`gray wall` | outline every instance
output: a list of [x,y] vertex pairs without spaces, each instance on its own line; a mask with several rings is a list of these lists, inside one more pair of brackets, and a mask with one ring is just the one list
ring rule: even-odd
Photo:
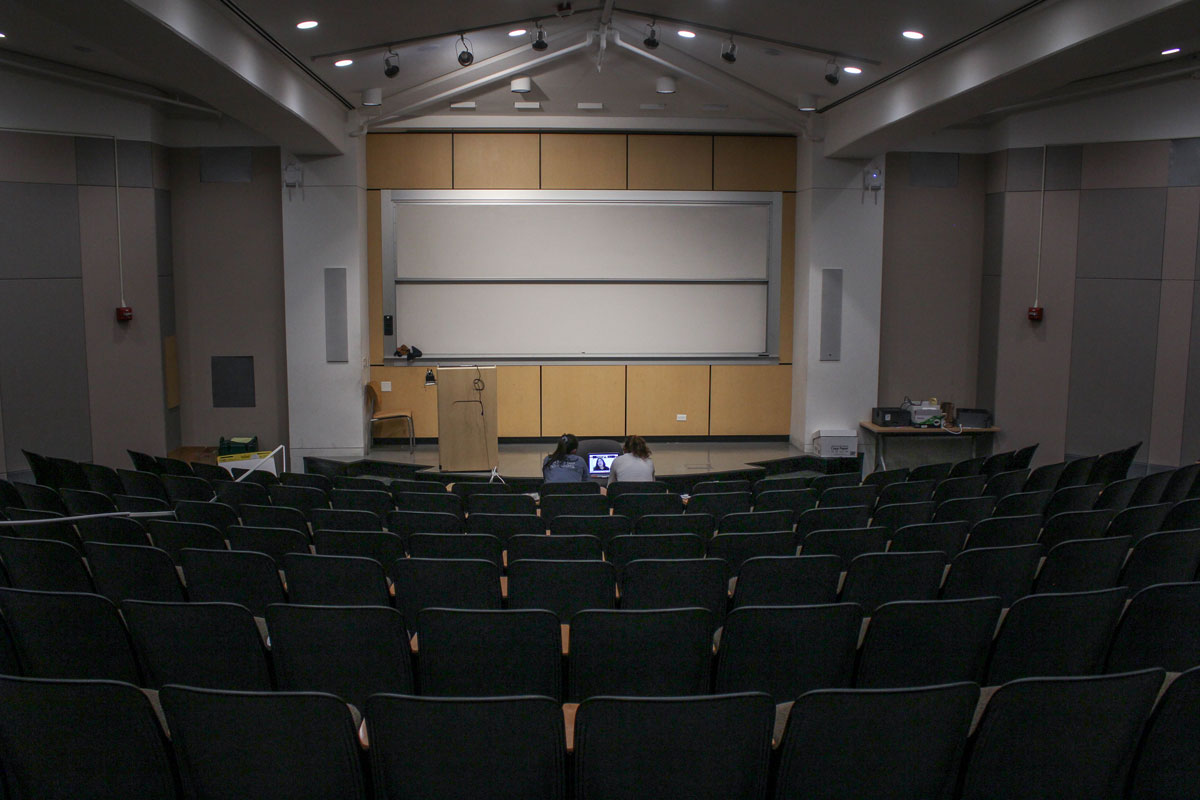
[[125,466],[125,448],[166,452],[159,294],[156,285],[156,252],[160,246],[157,193],[166,190],[165,151],[146,142],[118,142],[126,302],[135,309],[133,323],[116,323],[114,309],[119,303],[113,140],[0,131],[0,258],[0,460],[0,473],[20,478],[29,476],[21,449],[57,456]]
[[[1142,441],[1135,463],[1155,468],[1178,465],[1200,458],[1200,348],[1196,348],[1200,302],[1197,233],[1200,217],[1200,139],[1056,146],[1045,150],[1045,193],[1042,189],[1042,148],[1007,150],[990,156],[985,204],[984,262],[978,384],[980,401],[995,407],[1002,448],[1040,441],[1038,464],[1114,449]],[[1024,315],[1036,296],[1046,312],[1043,323],[1030,323]],[[1040,280],[1038,274],[1038,231],[1042,234]]]

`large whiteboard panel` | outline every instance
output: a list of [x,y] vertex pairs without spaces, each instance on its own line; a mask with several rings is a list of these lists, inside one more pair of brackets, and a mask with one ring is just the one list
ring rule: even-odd
[[399,284],[396,288],[397,341],[418,345],[428,357],[468,357],[485,354],[503,357],[534,357],[592,358],[634,356],[699,357],[715,354],[757,356],[766,349],[766,284]]

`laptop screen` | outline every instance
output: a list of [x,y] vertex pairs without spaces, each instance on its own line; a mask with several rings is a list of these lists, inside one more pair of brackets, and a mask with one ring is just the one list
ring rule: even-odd
[[588,460],[589,474],[592,476],[604,476],[610,473],[612,461],[620,454],[616,453],[593,453],[588,455]]

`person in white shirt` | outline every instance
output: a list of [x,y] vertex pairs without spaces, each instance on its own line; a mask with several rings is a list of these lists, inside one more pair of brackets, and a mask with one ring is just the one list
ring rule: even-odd
[[651,452],[642,436],[631,435],[626,438],[623,447],[622,454],[613,460],[610,468],[609,485],[618,482],[646,482],[654,480],[654,466],[650,457]]

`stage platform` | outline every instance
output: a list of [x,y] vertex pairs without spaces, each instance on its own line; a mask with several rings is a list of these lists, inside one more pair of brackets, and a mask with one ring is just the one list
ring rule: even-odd
[[[657,477],[677,491],[688,491],[696,481],[723,478],[756,478],[797,473],[811,475],[860,470],[859,458],[821,458],[805,453],[787,442],[693,442],[650,442]],[[461,480],[487,480],[490,474],[442,472],[438,467],[437,444],[420,444],[412,454],[405,445],[376,446],[365,459],[305,458],[305,471],[393,479],[436,480],[449,483]],[[520,490],[531,490],[541,483],[541,462],[553,448],[547,443],[500,443],[499,448],[499,475]]]

